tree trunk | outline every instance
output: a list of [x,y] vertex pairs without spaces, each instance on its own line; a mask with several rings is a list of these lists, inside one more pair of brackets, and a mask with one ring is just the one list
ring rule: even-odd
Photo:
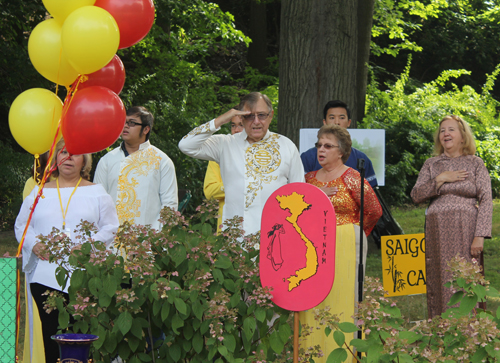
[[316,128],[322,125],[323,107],[328,101],[338,99],[347,103],[351,109],[353,122],[352,127],[363,117],[366,88],[366,66],[369,56],[369,49],[374,0],[282,0],[281,9],[280,52],[280,83],[278,131],[291,139],[298,145],[300,128]]
[[268,51],[267,50],[267,14],[266,3],[254,2],[253,0],[250,5],[250,30],[249,35],[252,40],[249,46],[247,60],[250,65],[262,72],[266,68],[267,64]]

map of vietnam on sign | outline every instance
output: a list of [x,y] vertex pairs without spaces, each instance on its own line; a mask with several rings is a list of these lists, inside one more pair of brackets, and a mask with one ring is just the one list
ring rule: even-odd
[[263,210],[261,226],[260,259],[260,275],[262,286],[273,286],[273,302],[285,309],[292,311],[302,311],[315,307],[324,300],[332,288],[335,272],[335,248],[336,226],[335,212],[330,200],[318,187],[305,183],[291,183],[280,188],[269,197]]

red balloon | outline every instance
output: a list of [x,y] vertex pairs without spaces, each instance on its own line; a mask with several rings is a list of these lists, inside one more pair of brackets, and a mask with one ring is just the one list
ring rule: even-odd
[[88,75],[88,80],[80,84],[78,90],[94,86],[101,86],[106,87],[110,89],[117,94],[119,94],[123,88],[125,81],[125,69],[123,64],[119,57],[116,54],[111,61],[104,67],[97,71]]
[[113,144],[118,138],[123,130],[126,118],[126,112],[123,103],[116,93],[107,88],[99,86],[94,86],[77,91],[62,119],[62,132],[68,152],[75,155],[93,153],[103,150]]
[[97,0],[94,5],[102,8],[108,11],[114,18],[118,25],[120,33],[120,38],[119,49],[127,48],[141,41],[147,34],[151,28],[154,21],[155,11],[153,0]]

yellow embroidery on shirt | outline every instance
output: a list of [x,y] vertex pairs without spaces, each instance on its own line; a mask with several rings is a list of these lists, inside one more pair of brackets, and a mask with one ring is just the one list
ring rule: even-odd
[[195,136],[202,133],[208,133],[210,130],[210,124],[209,122],[197,127],[192,130],[186,135],[182,138],[184,139],[191,135],[191,136]]
[[281,156],[279,152],[278,134],[273,134],[268,138],[255,143],[249,146],[246,151],[246,177],[253,180],[247,186],[245,206],[248,208],[253,202],[259,190],[263,189],[263,184],[270,184],[272,181],[277,180],[278,176],[266,175],[275,172],[279,167],[281,163]]
[[136,217],[140,217],[140,213],[139,209],[141,205],[141,200],[137,198],[137,194],[135,189],[140,182],[132,175],[141,176],[147,176],[150,172],[159,170],[160,166],[161,158],[153,148],[149,147],[143,151],[140,150],[128,156],[124,161],[126,165],[122,169],[118,178],[117,193],[117,203],[116,207],[118,216],[120,223],[127,221],[133,224]]

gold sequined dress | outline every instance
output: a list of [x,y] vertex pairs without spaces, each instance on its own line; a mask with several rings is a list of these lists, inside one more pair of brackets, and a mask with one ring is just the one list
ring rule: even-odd
[[[324,301],[315,308],[299,313],[301,323],[314,328],[312,334],[301,339],[300,347],[305,349],[319,345],[324,357],[314,359],[316,363],[321,362],[326,362],[329,354],[338,347],[333,338],[333,333],[327,338],[324,332],[324,326],[320,326],[314,319],[314,309],[324,309],[329,306],[330,312],[339,316],[341,322],[347,321],[354,322],[353,317],[357,300],[357,277],[359,253],[359,225],[361,184],[359,172],[349,167],[340,177],[329,182],[321,182],[316,179],[316,170],[305,175],[306,182],[319,187],[337,187],[337,193],[330,198],[335,210],[337,221],[336,250],[335,280],[331,291]],[[382,209],[374,192],[368,182],[364,180],[365,195],[363,228],[365,235],[369,234],[382,214]],[[363,259],[366,263],[367,242],[365,238]],[[355,337],[354,334],[346,334],[346,341],[348,342]]]

